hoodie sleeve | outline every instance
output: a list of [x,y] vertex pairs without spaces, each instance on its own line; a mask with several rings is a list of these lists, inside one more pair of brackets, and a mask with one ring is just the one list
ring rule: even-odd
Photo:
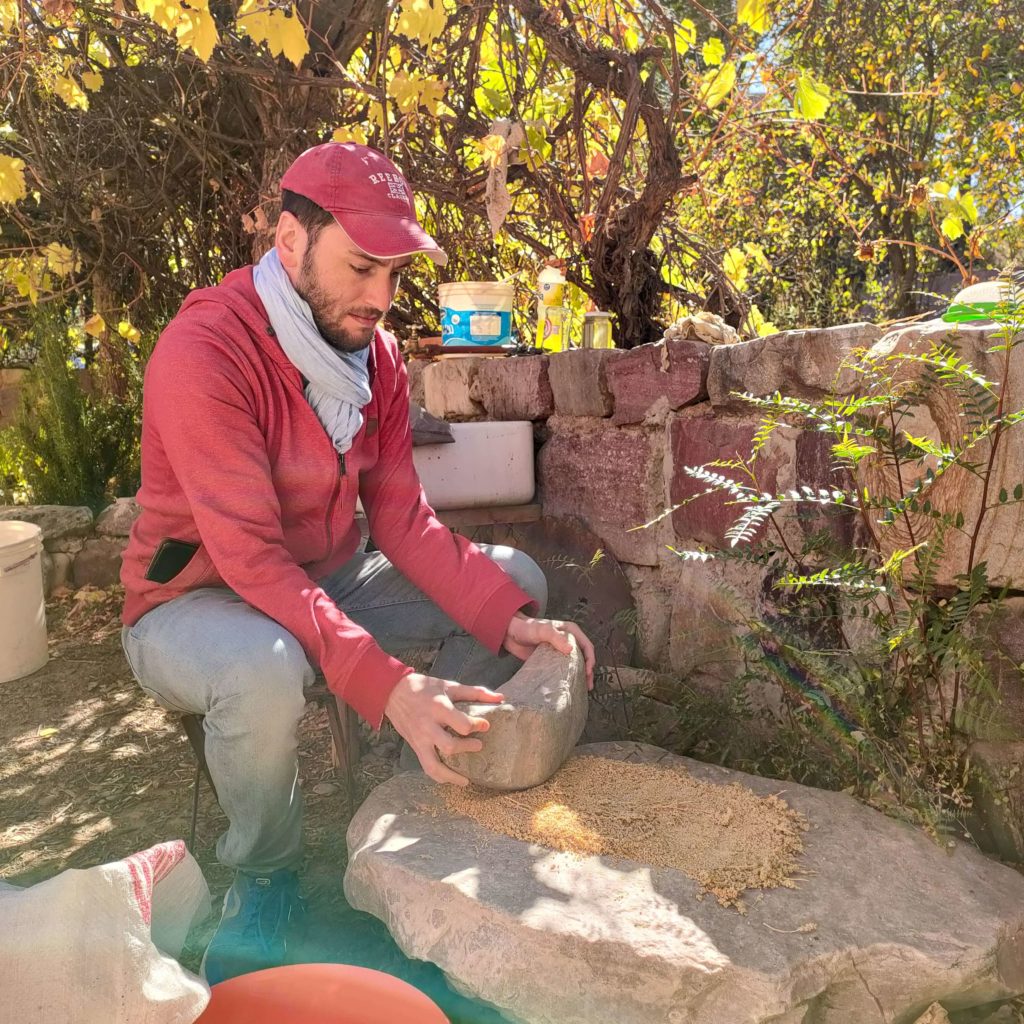
[[374,542],[396,567],[450,617],[494,653],[500,650],[511,618],[517,610],[537,611],[534,602],[513,579],[469,540],[448,530],[437,518],[427,502],[412,459],[408,377],[394,341],[386,347],[393,360],[388,368],[394,381],[386,416],[382,414],[379,457],[375,467],[364,474],[360,482],[360,493]]
[[265,438],[258,422],[258,391],[243,360],[233,358],[200,328],[196,332],[178,331],[173,345],[158,344],[146,372],[145,414],[191,511],[202,545],[221,579],[246,602],[281,624],[299,640],[311,661],[321,667],[329,686],[378,729],[392,688],[413,669],[382,651],[371,635],[349,619],[294,560],[284,545],[281,508],[273,483]]

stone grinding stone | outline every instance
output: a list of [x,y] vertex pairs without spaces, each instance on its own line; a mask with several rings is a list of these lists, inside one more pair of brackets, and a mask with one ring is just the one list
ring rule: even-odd
[[571,654],[565,656],[547,644],[541,644],[510,680],[500,688],[506,700],[502,705],[459,703],[456,707],[468,714],[486,719],[490,729],[479,736],[483,743],[482,751],[442,758],[452,769],[465,776],[474,784],[489,789],[507,791],[524,789],[544,783],[558,770],[576,745],[586,724],[588,701],[584,658],[574,640]]

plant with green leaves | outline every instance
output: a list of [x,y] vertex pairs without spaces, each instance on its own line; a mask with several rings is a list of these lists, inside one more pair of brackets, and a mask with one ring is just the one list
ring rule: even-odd
[[[704,489],[690,500],[717,493],[739,510],[720,551],[678,551],[686,562],[741,558],[769,576],[772,596],[767,612],[747,615],[740,643],[748,656],[749,679],[770,677],[781,686],[787,715],[782,732],[799,741],[804,761],[810,749],[818,750],[816,771],[804,766],[806,779],[847,787],[878,804],[898,808],[934,830],[960,826],[972,800],[968,742],[982,724],[991,732],[996,707],[988,629],[1010,582],[1003,566],[990,566],[985,556],[995,518],[1016,515],[1024,500],[1024,480],[1007,483],[1009,437],[1024,417],[1012,398],[1021,385],[1020,352],[1024,337],[1024,307],[1010,278],[1005,300],[983,309],[954,311],[949,324],[916,330],[904,345],[893,334],[842,369],[832,395],[818,402],[783,395],[743,397],[764,415],[749,456],[684,469]],[[778,491],[761,486],[758,459],[774,434],[785,427],[814,431],[828,439],[836,485]],[[921,428],[923,408],[954,409],[943,430]],[[984,374],[958,350],[969,337],[988,371]],[[958,321],[988,318],[980,333],[961,334]],[[797,519],[811,514],[815,528],[797,528]]]
[[32,332],[40,354],[25,384],[18,419],[14,427],[0,436],[0,469],[10,484],[1,483],[4,498],[19,497],[42,504],[87,505],[97,512],[113,497],[133,494],[139,485],[139,424],[141,420],[142,371],[148,350],[136,350],[126,365],[125,398],[118,398],[106,393],[90,395],[73,358],[76,338],[69,330],[69,315],[50,306],[38,311]]

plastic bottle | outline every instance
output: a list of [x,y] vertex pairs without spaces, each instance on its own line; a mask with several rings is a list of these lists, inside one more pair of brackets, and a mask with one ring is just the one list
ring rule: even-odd
[[564,330],[565,316],[564,298],[565,286],[565,279],[563,271],[559,266],[548,264],[538,274],[537,301],[537,333],[535,346],[543,351],[560,352],[565,348]]

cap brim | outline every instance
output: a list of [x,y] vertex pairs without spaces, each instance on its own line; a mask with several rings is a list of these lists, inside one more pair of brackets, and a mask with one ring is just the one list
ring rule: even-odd
[[447,255],[413,218],[359,213],[348,211],[330,211],[353,242],[368,255],[380,259],[394,259],[421,253],[427,256],[438,266],[444,266],[447,262]]

